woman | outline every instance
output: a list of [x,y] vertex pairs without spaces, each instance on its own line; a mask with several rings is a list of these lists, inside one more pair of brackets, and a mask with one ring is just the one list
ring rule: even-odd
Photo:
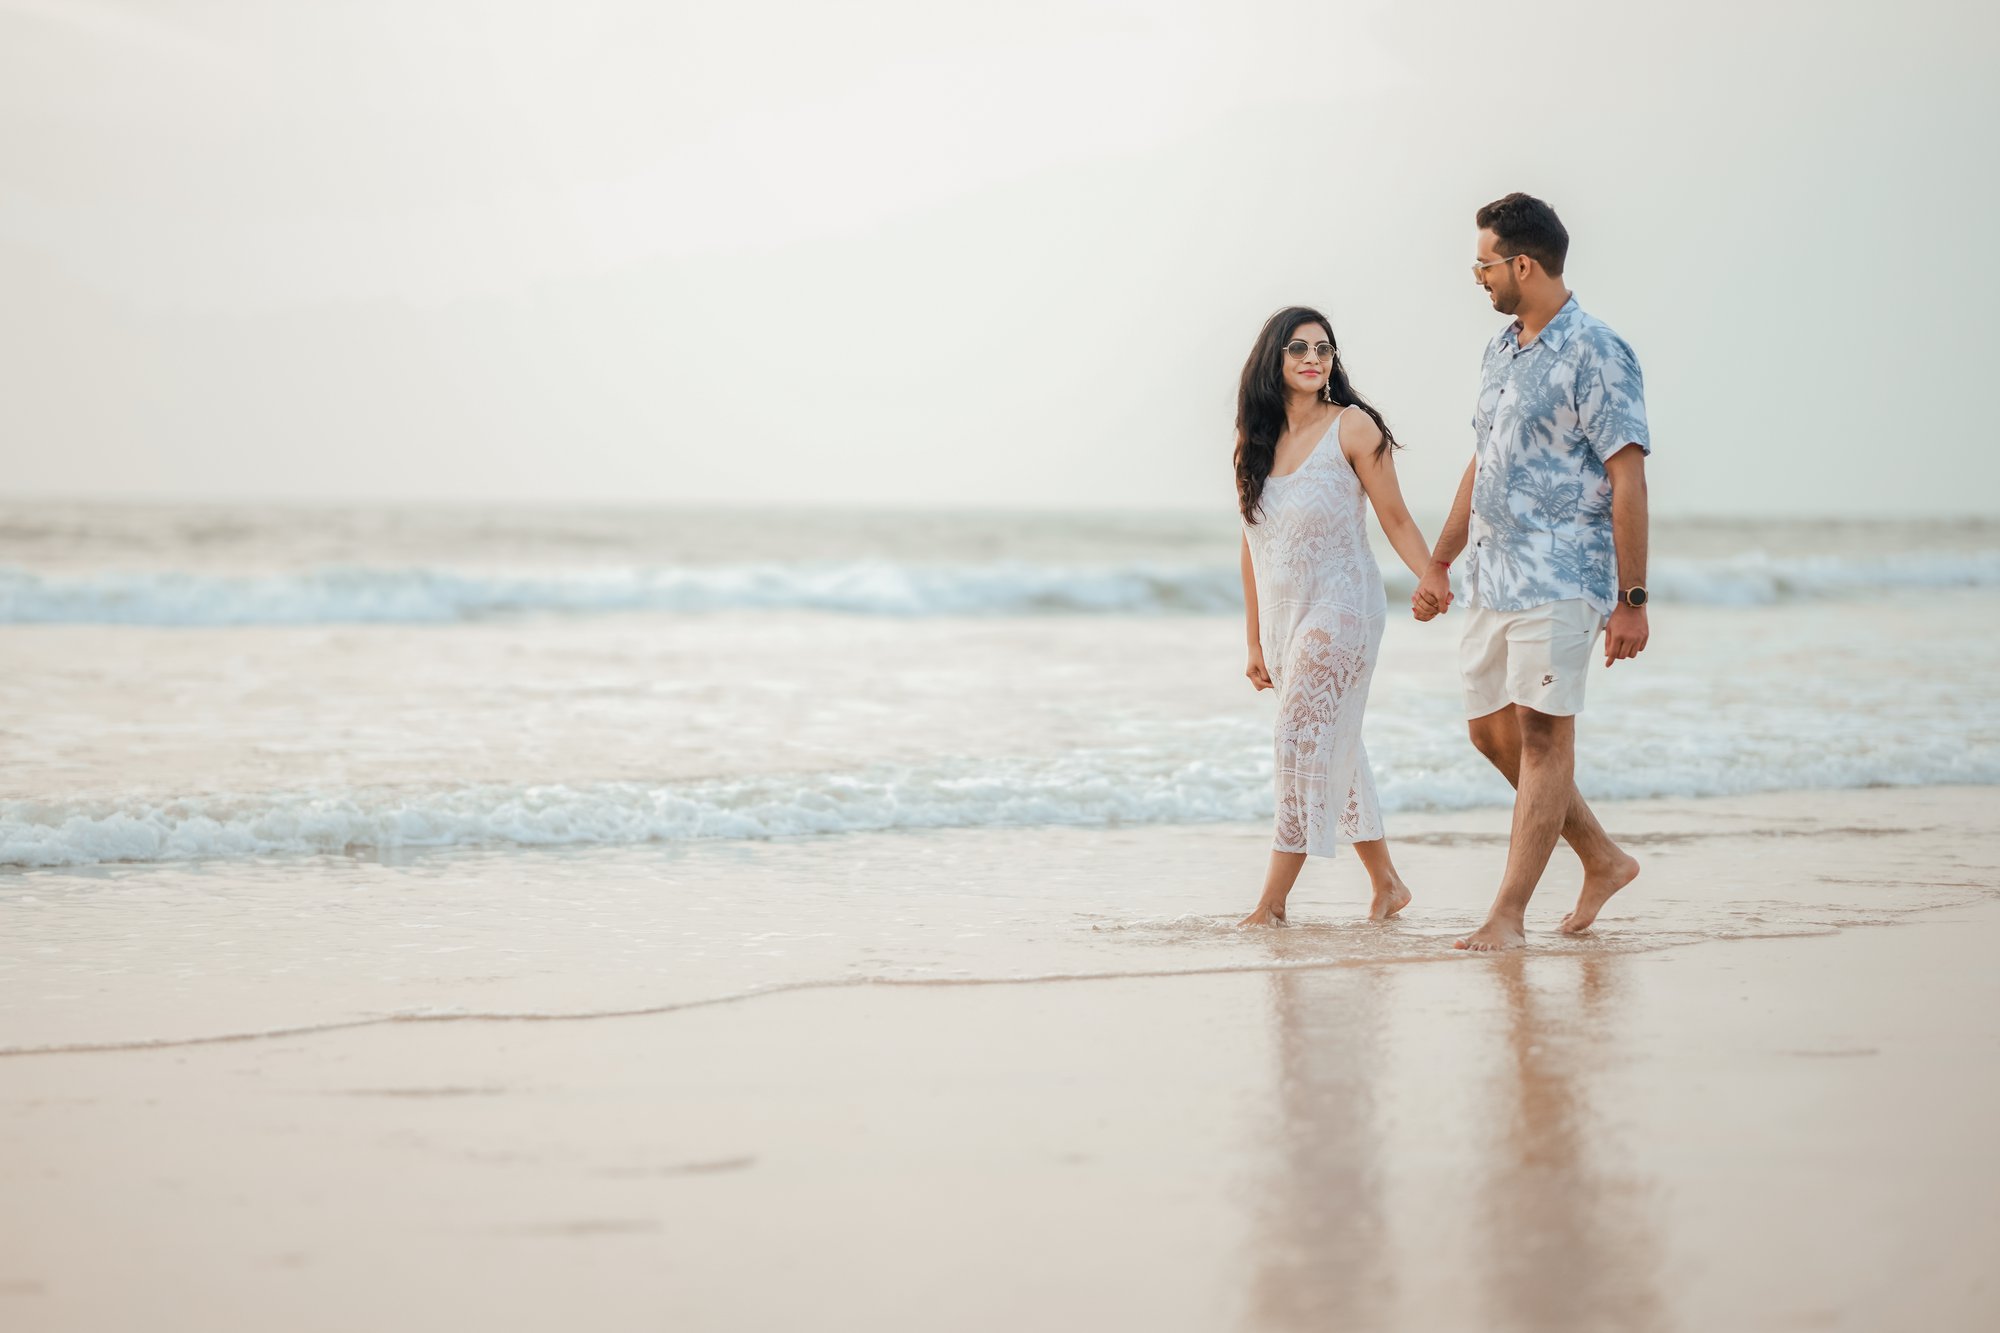
[[1369,919],[1387,920],[1408,905],[1412,896],[1391,863],[1362,737],[1363,712],[1386,617],[1384,584],[1367,540],[1364,495],[1397,554],[1420,579],[1431,555],[1401,496],[1392,458],[1396,443],[1381,415],[1354,392],[1340,361],[1329,320],[1310,308],[1282,309],[1265,324],[1244,367],[1239,390],[1235,467],[1244,531],[1241,556],[1249,653],[1247,675],[1258,690],[1275,689],[1278,700],[1275,741],[1276,835],[1262,896],[1242,925],[1283,924],[1286,899],[1308,855],[1331,855],[1339,845],[1352,844],[1374,884]]

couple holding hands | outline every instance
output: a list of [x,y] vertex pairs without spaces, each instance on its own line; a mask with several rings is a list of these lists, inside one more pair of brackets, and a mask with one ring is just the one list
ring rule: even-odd
[[1457,560],[1468,606],[1459,659],[1471,742],[1517,789],[1506,867],[1487,920],[1456,947],[1483,952],[1524,946],[1526,908],[1560,837],[1583,862],[1582,890],[1560,931],[1581,933],[1640,868],[1605,832],[1573,783],[1575,717],[1581,710],[1592,647],[1603,632],[1606,664],[1635,656],[1647,645],[1645,457],[1650,453],[1640,367],[1629,344],[1580,307],[1562,279],[1569,236],[1549,204],[1517,192],[1478,210],[1475,276],[1498,312],[1515,317],[1486,347],[1474,420],[1475,451],[1434,549],[1427,547],[1401,496],[1392,458],[1397,444],[1381,414],[1352,390],[1328,319],[1307,307],[1281,310],[1265,324],[1241,374],[1235,454],[1251,682],[1276,691],[1276,836],[1261,900],[1243,924],[1283,924],[1286,899],[1307,857],[1352,844],[1374,884],[1370,919],[1387,920],[1412,900],[1390,857],[1362,737],[1363,711],[1386,619],[1385,589],[1366,535],[1366,508],[1372,507],[1391,547],[1419,580],[1411,605],[1419,622],[1445,614],[1453,601],[1448,571]]

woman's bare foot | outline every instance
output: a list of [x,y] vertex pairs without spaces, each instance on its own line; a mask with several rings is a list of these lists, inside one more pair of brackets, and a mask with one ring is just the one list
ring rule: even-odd
[[1477,952],[1495,952],[1524,947],[1526,943],[1525,933],[1521,926],[1512,922],[1490,920],[1479,929],[1454,943],[1456,949]]
[[1282,926],[1288,924],[1282,907],[1274,908],[1261,902],[1255,910],[1237,923],[1239,927],[1250,926]]
[[1369,912],[1369,920],[1377,922],[1387,921],[1410,904],[1413,895],[1399,877],[1392,876],[1387,883],[1379,883],[1375,885]]
[[1589,928],[1610,898],[1639,875],[1640,866],[1636,859],[1621,853],[1619,859],[1599,871],[1587,872],[1576,906],[1560,923],[1559,930],[1565,934],[1577,934]]

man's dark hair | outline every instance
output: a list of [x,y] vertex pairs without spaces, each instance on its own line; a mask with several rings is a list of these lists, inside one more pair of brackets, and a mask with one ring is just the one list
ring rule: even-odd
[[1569,240],[1568,233],[1551,206],[1542,200],[1521,192],[1515,192],[1482,207],[1475,215],[1476,227],[1494,232],[1502,256],[1525,255],[1535,260],[1552,277],[1562,276]]

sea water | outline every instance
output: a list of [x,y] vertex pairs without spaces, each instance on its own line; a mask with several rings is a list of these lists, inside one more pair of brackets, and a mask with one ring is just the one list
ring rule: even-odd
[[[528,1004],[583,1002],[578,959],[621,959],[619,1003],[678,1002],[832,978],[970,976],[1128,968],[1230,958],[1205,917],[1243,904],[1181,881],[1142,906],[1115,877],[1117,838],[1215,874],[1261,861],[1270,813],[1271,698],[1247,684],[1232,515],[198,508],[18,505],[0,510],[0,898],[12,926],[0,946],[1,1007],[45,1017],[83,994],[187,1006],[175,1032],[236,1030],[209,980],[242,969],[276,1022],[356,1012],[322,1003],[328,975],[383,978],[381,1012],[412,998],[395,979],[442,978],[421,1003],[463,1008],[483,985]],[[2000,524],[1661,521],[1654,526],[1652,644],[1638,661],[1594,669],[1578,744],[1578,782],[1596,799],[2000,783]],[[1465,742],[1456,681],[1457,622],[1390,617],[1365,732],[1390,829],[1443,812],[1504,806],[1511,793]],[[1359,936],[1321,941],[1333,952],[1405,947]],[[1392,612],[1413,582],[1385,551]],[[146,1028],[124,1019],[85,1027],[102,1038]]]

